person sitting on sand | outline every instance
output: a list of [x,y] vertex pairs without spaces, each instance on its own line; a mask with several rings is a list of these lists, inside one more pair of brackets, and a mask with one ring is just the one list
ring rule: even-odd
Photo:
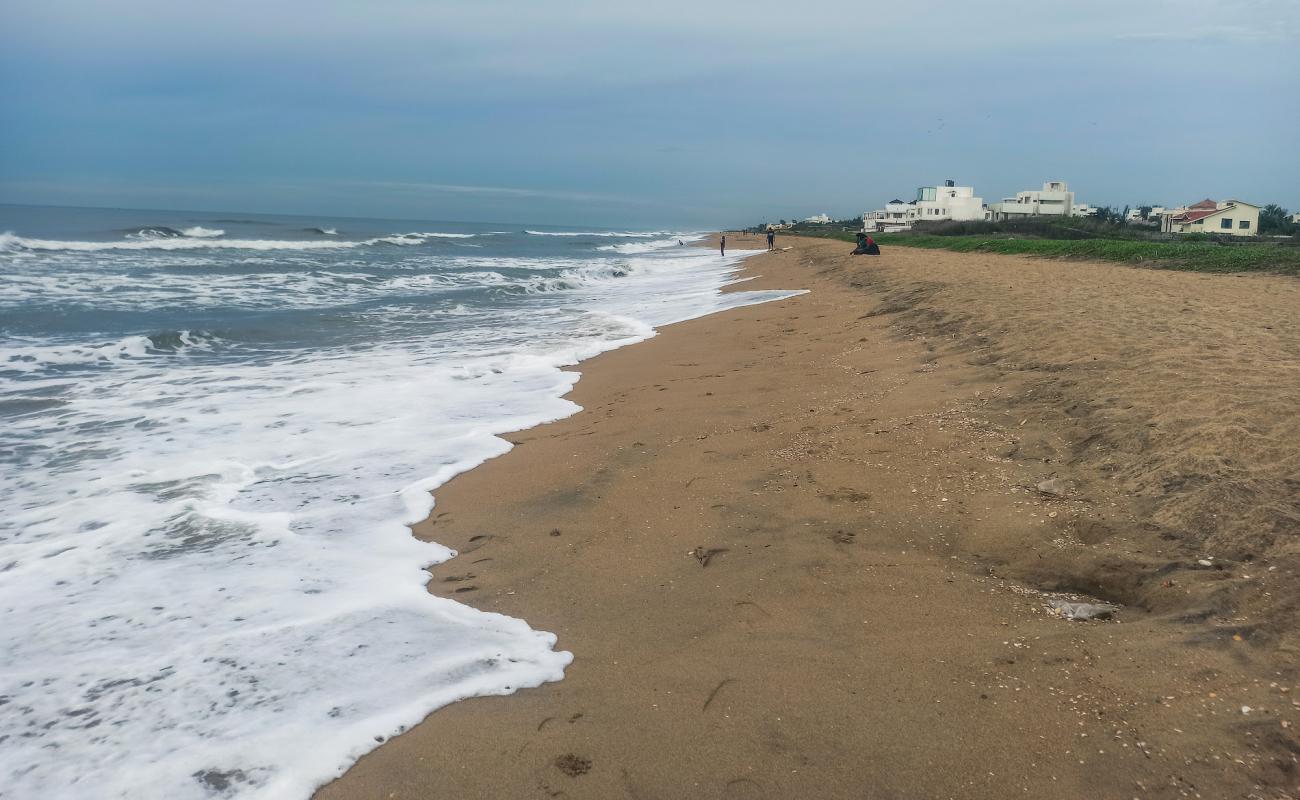
[[864,232],[857,233],[858,245],[852,252],[853,255],[880,255],[879,247],[872,237],[868,234]]

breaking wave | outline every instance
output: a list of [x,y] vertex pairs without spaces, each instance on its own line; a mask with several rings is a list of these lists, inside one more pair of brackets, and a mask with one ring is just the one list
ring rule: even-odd
[[695,234],[671,238],[659,239],[648,241],[633,242],[610,245],[605,245],[595,248],[600,251],[633,254],[647,253],[666,248],[675,247],[685,243],[697,241],[704,236]]
[[224,231],[196,227],[180,231],[169,228],[145,228],[127,234],[126,239],[113,241],[66,241],[38,239],[18,236],[11,233],[0,234],[0,252],[13,251],[38,251],[47,252],[66,251],[95,252],[121,250],[184,250],[209,249],[278,250],[320,250],[354,248],[386,244],[402,246],[419,245],[435,239],[452,239],[473,238],[475,234],[432,232],[404,233],[356,241],[340,240],[294,240],[220,239]]
[[77,343],[57,344],[41,343],[15,338],[0,347],[0,374],[7,372],[29,373],[54,368],[76,365],[102,365],[145,358],[180,354],[190,351],[211,351],[221,342],[217,336],[201,331],[175,330],[146,335],[135,335],[98,345]]
[[596,232],[590,231],[568,232],[551,232],[531,230],[525,230],[524,233],[536,236],[571,237],[596,237],[619,238],[645,238],[670,235],[670,231],[642,232]]

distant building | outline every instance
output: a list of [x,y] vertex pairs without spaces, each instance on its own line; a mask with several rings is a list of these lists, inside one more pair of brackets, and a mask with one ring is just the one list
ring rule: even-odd
[[909,229],[917,221],[934,222],[952,220],[962,221],[981,220],[985,218],[982,198],[975,196],[973,187],[956,186],[954,181],[948,179],[942,186],[922,187],[917,189],[915,201],[907,202],[896,199],[887,204],[884,209],[868,212],[863,215],[864,230],[886,232]]
[[812,216],[803,220],[805,223],[820,224],[826,224],[832,221],[831,217],[823,213],[818,215]]
[[1143,217],[1141,207],[1131,208],[1126,217],[1127,222],[1145,222],[1153,224],[1159,222],[1160,216],[1164,213],[1165,209],[1159,206],[1152,206],[1149,210],[1147,216]]
[[1076,207],[1081,210],[1088,207],[1076,205],[1074,192],[1070,191],[1066,182],[1060,181],[1050,181],[1044,183],[1041,190],[1029,190],[1018,192],[1015,197],[1007,198],[1000,202],[989,205],[987,218],[994,221],[1021,219],[1032,216],[1084,216],[1089,214],[1076,212]]
[[1237,200],[1217,202],[1209,198],[1192,205],[1164,212],[1161,216],[1161,231],[1175,234],[1198,233],[1208,233],[1239,236],[1254,236],[1258,231],[1260,207]]
[[894,199],[885,205],[884,209],[866,213],[863,218],[865,231],[893,232],[910,229],[912,221],[916,218],[916,210],[914,204],[905,202],[899,199]]
[[912,204],[916,211],[916,219],[922,221],[944,221],[948,220],[965,221],[984,219],[984,209],[982,197],[975,196],[973,187],[964,187],[956,186],[953,180],[946,180],[943,186],[917,188],[916,200]]

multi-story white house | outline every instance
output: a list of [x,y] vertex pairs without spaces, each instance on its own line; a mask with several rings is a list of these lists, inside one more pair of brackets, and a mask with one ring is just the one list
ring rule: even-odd
[[1030,190],[1018,192],[1015,197],[1006,198],[1000,202],[988,206],[987,218],[994,221],[1025,218],[1031,216],[1083,216],[1087,213],[1076,213],[1076,207],[1082,210],[1086,206],[1076,206],[1074,191],[1070,191],[1066,182],[1060,181],[1049,181],[1044,183],[1041,190]]
[[896,199],[886,204],[883,209],[865,213],[863,217],[863,227],[865,231],[892,232],[909,229],[916,216],[916,210],[913,204]]
[[965,221],[984,219],[984,211],[983,198],[975,196],[973,187],[956,186],[953,180],[946,180],[942,186],[918,188],[916,198],[913,204],[916,211],[916,219],[922,221],[944,221],[948,220]]
[[809,217],[803,220],[805,223],[820,224],[827,224],[832,221],[831,217],[824,213]]
[[1161,231],[1174,234],[1201,233],[1242,236],[1252,236],[1258,233],[1260,207],[1237,200],[1219,202],[1207,199],[1193,205],[1166,211],[1161,216]]
[[948,179],[942,186],[918,187],[915,201],[906,202],[896,199],[887,204],[884,209],[865,213],[863,217],[864,230],[888,232],[908,229],[917,221],[935,222],[952,220],[963,221],[985,219],[982,197],[975,196],[973,187],[957,187],[954,181]]
[[1141,207],[1136,207],[1130,208],[1126,216],[1126,222],[1135,223],[1148,222],[1152,224],[1158,223],[1160,217],[1165,211],[1164,207],[1158,206],[1152,206],[1149,210],[1147,216],[1143,217]]

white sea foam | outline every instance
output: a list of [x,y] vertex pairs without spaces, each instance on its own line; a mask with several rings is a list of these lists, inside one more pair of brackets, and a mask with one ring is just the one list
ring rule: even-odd
[[[403,296],[465,284],[490,292],[533,293],[508,317],[489,319],[490,306],[449,305],[457,334],[281,351],[268,358],[233,357],[223,339],[186,331],[100,343],[15,341],[0,362],[0,391],[6,399],[58,399],[57,411],[13,413],[0,428],[0,453],[18,454],[0,475],[0,495],[11,499],[0,522],[0,693],[0,795],[18,798],[242,798],[300,800],[375,746],[444,704],[472,695],[499,694],[561,678],[571,656],[521,620],[485,613],[427,593],[424,567],[453,557],[451,550],[414,539],[406,526],[429,514],[432,490],[451,477],[511,448],[499,435],[572,414],[578,407],[563,398],[578,376],[562,369],[596,353],[652,336],[653,326],[786,295],[778,292],[720,293],[741,257],[693,249],[617,259],[551,259],[521,271],[518,259],[449,258],[449,272],[377,275],[347,271],[305,277],[300,294],[325,293],[333,305],[377,291]],[[64,297],[80,296],[64,285],[107,277],[101,296],[126,296],[152,308],[157,287],[109,268],[69,275],[61,270],[71,256],[53,253],[61,269],[35,272]],[[184,271],[156,273],[180,296]],[[272,287],[246,286],[269,297],[284,293],[285,274]],[[212,275],[188,279],[192,292],[203,292]],[[421,303],[399,313],[428,316]]]
[[197,238],[209,238],[218,237],[224,235],[225,231],[220,229],[210,229],[198,226],[182,229],[181,234],[186,237]]
[[143,303],[155,308],[182,309],[232,308],[319,308],[352,301],[377,299],[405,293],[453,292],[486,288],[505,293],[541,293],[597,284],[637,269],[634,263],[576,259],[538,259],[530,262],[529,275],[510,274],[518,259],[499,258],[443,257],[442,262],[458,269],[441,273],[418,269],[429,262],[415,255],[392,266],[410,268],[379,273],[343,271],[337,263],[333,269],[320,269],[318,262],[268,262],[286,267],[254,276],[241,273],[204,274],[202,281],[176,267],[173,256],[159,256],[158,265],[169,267],[144,281],[124,269],[113,269],[126,254],[109,253],[90,270],[78,263],[49,264],[11,272],[0,283],[0,302],[13,307],[28,303],[57,301],[64,304],[107,310],[131,311]]
[[55,252],[60,251],[95,252],[121,250],[137,251],[148,250],[239,249],[268,251],[295,250],[329,250],[372,246],[380,244],[407,245],[420,245],[431,239],[447,238],[451,239],[472,238],[477,234],[434,232],[405,233],[362,240],[312,240],[219,239],[225,231],[189,227],[178,236],[159,234],[151,229],[130,234],[122,240],[102,241],[68,241],[39,239],[17,236],[11,233],[0,234],[0,252],[17,250]]
[[650,232],[594,232],[590,231],[568,232],[553,232],[530,230],[525,230],[526,234],[537,236],[568,237],[601,237],[624,238],[644,238],[667,235],[671,232],[664,231]]
[[66,344],[37,342],[25,337],[12,337],[0,344],[0,374],[10,371],[30,373],[70,365],[103,365],[111,362],[170,356],[196,351],[210,351],[220,343],[220,338],[203,333],[183,330],[148,336],[142,335],[128,336],[116,341],[94,344],[71,342]]
[[680,246],[682,244],[697,241],[705,237],[699,234],[684,234],[678,237],[660,239],[642,242],[633,242],[600,246],[595,249],[601,251],[633,254],[648,253],[667,248]]

